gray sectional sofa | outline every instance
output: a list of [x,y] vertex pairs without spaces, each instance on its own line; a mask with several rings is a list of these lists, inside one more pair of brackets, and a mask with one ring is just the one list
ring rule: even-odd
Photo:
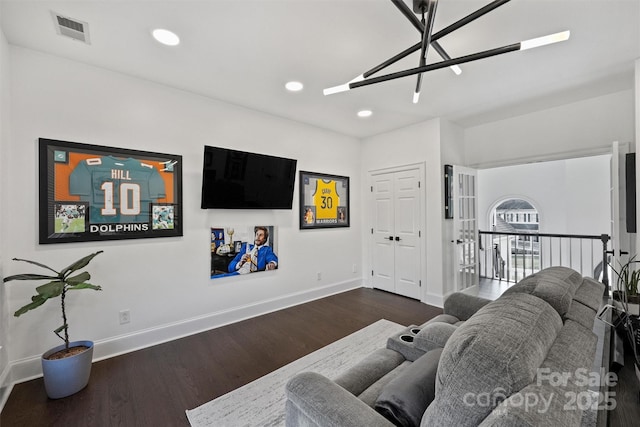
[[412,326],[399,335],[389,338],[386,348],[381,348],[335,379],[329,379],[313,372],[301,373],[287,383],[286,422],[287,426],[438,426],[568,426],[581,425],[583,400],[592,370],[597,339],[592,330],[595,317],[602,302],[604,285],[565,267],[553,267],[524,278],[493,302],[463,293],[454,293],[446,299],[443,313],[421,326]]

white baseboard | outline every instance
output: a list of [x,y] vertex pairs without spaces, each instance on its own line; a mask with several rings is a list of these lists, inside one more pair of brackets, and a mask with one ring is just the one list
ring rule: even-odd
[[9,377],[11,366],[7,365],[0,375],[0,412],[1,412],[8,398],[13,387],[13,385],[7,381]]
[[426,304],[442,308],[444,307],[444,298],[442,295],[434,294],[426,294],[424,299],[422,302]]
[[[286,308],[357,288],[362,287],[362,280],[358,279],[316,288],[234,308],[155,327],[94,342],[94,362],[188,336]],[[10,362],[9,367],[10,372],[3,375],[9,379],[10,384],[19,383],[43,376],[40,359],[41,355]]]
[[8,385],[8,386],[0,388],[0,412],[3,410],[13,388],[13,385]]

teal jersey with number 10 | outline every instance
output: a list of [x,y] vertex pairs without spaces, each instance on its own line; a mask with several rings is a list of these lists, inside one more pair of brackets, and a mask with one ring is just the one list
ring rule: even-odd
[[150,222],[150,204],[160,198],[166,197],[164,181],[156,168],[135,159],[120,159],[110,156],[86,159],[79,163],[70,175],[69,190],[70,194],[81,196],[81,201],[90,202],[89,223],[131,223]]

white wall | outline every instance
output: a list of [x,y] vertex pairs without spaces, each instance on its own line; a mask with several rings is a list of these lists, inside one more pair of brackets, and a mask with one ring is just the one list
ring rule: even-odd
[[540,214],[540,232],[596,235],[610,232],[610,205],[609,201],[610,175],[610,155],[597,156],[479,170],[478,175],[479,198],[478,204],[480,230],[488,231],[490,226],[490,216],[493,208],[499,203],[510,198],[518,198],[526,200],[533,204]]
[[[443,301],[443,254],[441,242],[443,238],[442,219],[442,168],[440,148],[441,134],[441,123],[438,118],[394,131],[368,138],[363,140],[362,157],[363,201],[368,208],[372,204],[369,189],[370,183],[368,179],[371,171],[419,163],[425,163],[425,182],[423,186],[424,208],[425,215],[423,233],[423,243],[424,255],[422,301],[431,304],[441,306]],[[364,232],[362,241],[363,251],[363,263],[371,263],[371,235]],[[363,223],[368,231],[371,227],[372,218],[369,214],[370,209],[364,209]]]
[[[11,47],[11,135],[7,141],[1,170],[12,182],[3,189],[5,202],[14,215],[1,226],[4,274],[22,273],[22,265],[7,260],[15,256],[61,267],[94,250],[105,250],[91,265],[92,282],[103,287],[102,293],[88,291],[72,295],[69,313],[72,339],[94,339],[97,359],[224,324],[257,314],[362,285],[361,251],[360,142],[355,139],[108,71],[21,48]],[[37,141],[39,137],[183,155],[183,177],[184,237],[44,245],[37,244]],[[208,144],[298,159],[298,169],[349,176],[351,187],[351,228],[304,231],[298,230],[298,191],[296,187],[293,211],[245,211],[203,210],[199,209],[203,145]],[[253,225],[257,223],[278,226],[280,268],[276,271],[225,279],[210,280],[210,226],[228,224]],[[35,311],[9,320],[10,350],[14,380],[39,374],[38,355],[59,342],[51,331],[59,325],[57,303],[49,303]],[[10,308],[22,306],[33,292],[33,286],[11,283],[7,294]],[[119,326],[118,311],[129,308],[132,323]],[[322,281],[317,281],[316,272],[322,272]],[[352,264],[356,264],[358,273],[352,273]]]
[[[5,153],[5,148],[8,143],[9,108],[9,84],[10,80],[9,75],[10,70],[9,65],[9,48],[4,34],[0,28],[0,165],[3,165],[6,158]],[[8,326],[9,312],[7,303],[6,288],[3,283],[0,283],[0,402],[0,409],[3,405],[3,401],[6,397],[5,380],[8,376],[8,339],[9,335]],[[5,201],[5,188],[9,180],[4,167],[0,167],[0,224],[3,224],[7,218],[6,211],[7,205]],[[0,261],[5,258],[4,244],[0,244]],[[0,242],[6,242],[4,230],[0,227]],[[2,262],[0,262],[0,278],[4,277],[4,273]]]
[[609,152],[613,141],[627,143],[634,140],[634,92],[627,90],[606,95],[529,114],[489,123],[465,129],[465,156],[467,165],[478,168],[502,166],[525,163],[531,161],[557,159]]

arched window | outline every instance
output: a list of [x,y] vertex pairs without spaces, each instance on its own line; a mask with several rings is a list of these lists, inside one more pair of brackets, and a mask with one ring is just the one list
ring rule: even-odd
[[[515,198],[511,198],[498,203],[491,213],[491,230],[498,233],[493,235],[493,254],[492,258],[494,277],[514,281],[540,269],[540,249],[537,235],[539,228],[539,214],[536,208],[526,200]],[[511,277],[505,277],[508,270]]]
[[496,206],[492,212],[491,221],[492,230],[499,231],[502,227],[505,231],[516,232],[537,232],[539,229],[539,215],[536,209],[528,201],[514,198],[505,200]]

